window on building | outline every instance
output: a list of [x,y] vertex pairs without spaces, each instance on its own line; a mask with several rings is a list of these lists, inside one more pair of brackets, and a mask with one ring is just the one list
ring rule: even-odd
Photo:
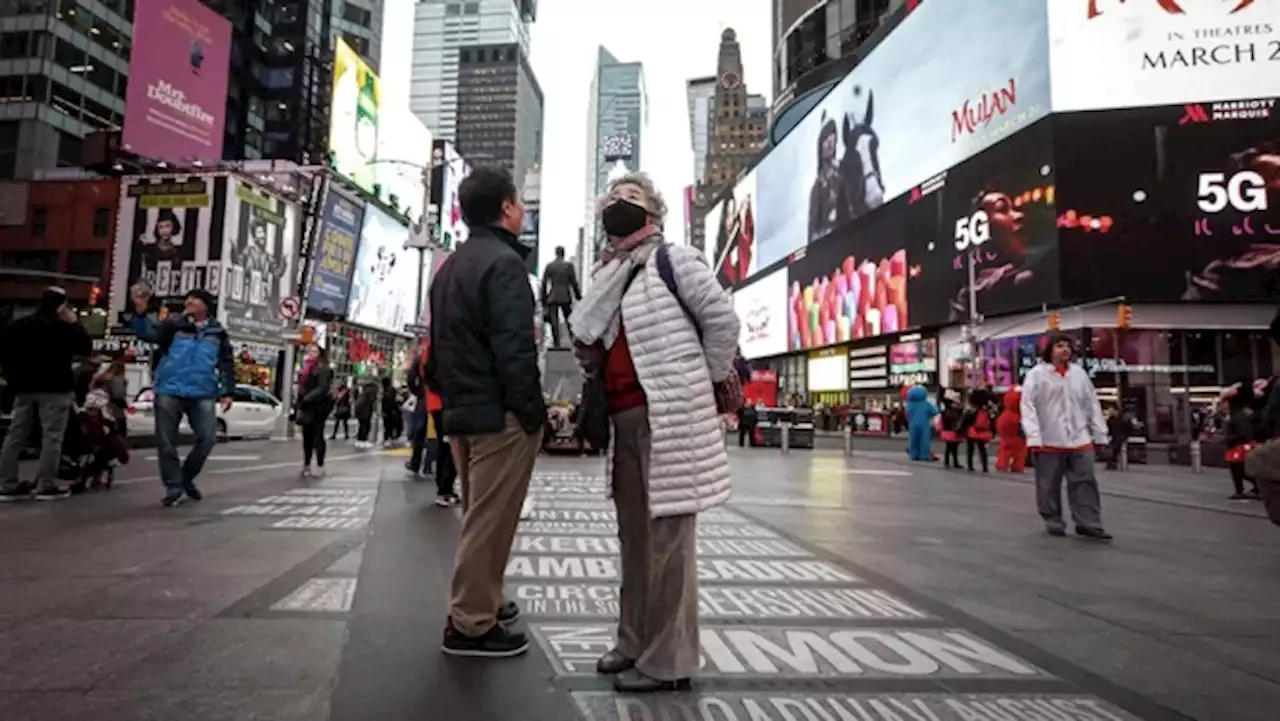
[[446,6],[446,16],[458,16],[462,14],[462,3],[451,3]]
[[48,207],[41,205],[36,205],[32,211],[32,233],[33,237],[44,237],[47,231],[48,213]]
[[468,15],[479,15],[479,2],[466,2],[463,6],[463,14]]
[[106,254],[102,251],[71,251],[68,255],[67,268],[66,272],[72,275],[97,278],[102,275]]
[[111,218],[111,209],[109,206],[101,205],[95,208],[92,221],[93,235],[96,238],[103,238],[108,236],[110,232]]
[[11,251],[0,254],[0,266],[11,269],[29,271],[54,273],[58,272],[59,255],[57,251]]

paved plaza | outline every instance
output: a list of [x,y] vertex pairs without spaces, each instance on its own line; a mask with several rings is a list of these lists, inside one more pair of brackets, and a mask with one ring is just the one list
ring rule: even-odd
[[1031,478],[951,472],[889,450],[732,450],[736,496],[729,506],[700,515],[698,532],[702,667],[695,693],[620,697],[593,670],[595,659],[610,647],[618,604],[617,532],[600,459],[542,457],[533,482],[535,516],[521,524],[507,571],[507,595],[523,608],[521,627],[536,641],[527,657],[500,661],[448,658],[439,651],[460,516],[434,505],[434,484],[406,478],[402,455],[334,446],[325,479],[299,480],[298,449],[284,443],[240,442],[218,446],[203,479],[206,501],[161,510],[154,462],[141,450],[114,489],[56,503],[0,505],[0,717],[3,721],[130,720],[394,721],[432,719],[586,721],[954,721],[1275,720],[1280,696],[1280,536],[1255,504],[1227,502],[1225,477],[1157,466],[1103,475],[1104,520],[1116,539],[1111,545],[1045,536],[1035,514]]

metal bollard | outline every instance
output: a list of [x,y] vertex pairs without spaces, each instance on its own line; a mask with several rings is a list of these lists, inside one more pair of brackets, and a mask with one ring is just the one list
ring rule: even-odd
[[781,424],[781,450],[783,454],[790,454],[790,427],[791,425],[789,421],[783,421]]
[[1199,440],[1193,440],[1190,444],[1190,458],[1193,473],[1202,473],[1202,464],[1201,445]]
[[854,448],[853,443],[853,425],[850,423],[845,425],[844,442],[845,456],[852,456]]
[[1123,440],[1119,450],[1118,466],[1121,471],[1128,470],[1129,465],[1128,440]]

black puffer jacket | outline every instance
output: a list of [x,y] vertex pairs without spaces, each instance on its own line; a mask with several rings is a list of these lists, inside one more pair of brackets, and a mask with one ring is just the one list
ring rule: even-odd
[[459,435],[493,433],[505,428],[505,412],[513,413],[527,433],[540,432],[546,423],[546,410],[542,393],[534,326],[535,303],[524,260],[530,250],[521,245],[515,236],[499,228],[474,229],[469,239],[440,267],[430,289],[432,351],[427,362],[427,383],[443,400],[442,432]]

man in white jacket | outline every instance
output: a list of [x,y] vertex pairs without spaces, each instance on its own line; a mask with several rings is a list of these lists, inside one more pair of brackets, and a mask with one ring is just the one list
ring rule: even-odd
[[1026,375],[1021,402],[1022,426],[1034,458],[1038,509],[1050,536],[1066,536],[1061,504],[1062,478],[1067,479],[1067,495],[1076,532],[1081,537],[1108,542],[1113,537],[1103,529],[1100,512],[1100,496],[1094,468],[1094,447],[1107,441],[1106,423],[1091,379],[1081,365],[1071,363],[1075,348],[1072,338],[1062,334],[1053,334],[1048,340],[1041,362]]

